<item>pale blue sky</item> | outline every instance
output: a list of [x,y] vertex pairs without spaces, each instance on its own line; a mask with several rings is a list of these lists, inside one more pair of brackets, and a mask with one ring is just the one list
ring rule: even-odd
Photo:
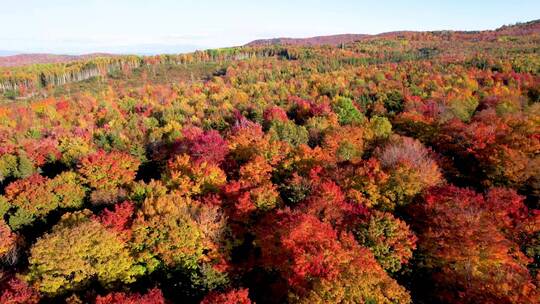
[[267,1],[219,0],[210,1],[138,0],[0,0],[0,50],[12,50],[26,52],[81,53],[94,52],[177,52],[198,47],[204,48],[240,45],[255,39],[278,37],[300,37],[344,33],[366,33],[370,34],[398,30],[439,30],[443,29],[466,30],[494,29],[502,25],[540,18],[540,0],[466,0],[432,1],[407,0],[385,1],[338,0],[328,1],[311,0]]

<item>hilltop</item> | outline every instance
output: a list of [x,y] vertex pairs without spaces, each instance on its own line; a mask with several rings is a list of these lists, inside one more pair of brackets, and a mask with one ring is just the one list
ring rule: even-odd
[[255,46],[282,45],[304,45],[308,46],[333,45],[338,45],[344,43],[349,43],[361,40],[365,38],[371,36],[366,34],[341,34],[337,35],[319,36],[307,38],[285,38],[261,39],[255,40],[245,45],[248,46]]
[[501,36],[522,36],[540,33],[540,19],[527,22],[510,25],[506,25],[494,30],[474,31],[455,31],[451,30],[447,31],[398,31],[386,32],[373,35],[367,34],[343,34],[311,37],[307,38],[291,38],[285,37],[266,39],[260,39],[249,42],[244,46],[263,46],[280,45],[303,46],[314,46],[329,45],[333,46],[371,39],[386,38],[407,37],[421,35],[432,35],[436,37],[444,36],[452,40],[494,40]]
[[536,19],[538,20],[534,20],[527,22],[522,23],[518,23],[511,25],[506,25],[501,27],[496,30],[496,32],[501,33],[503,33],[507,35],[527,35],[540,32],[540,19]]

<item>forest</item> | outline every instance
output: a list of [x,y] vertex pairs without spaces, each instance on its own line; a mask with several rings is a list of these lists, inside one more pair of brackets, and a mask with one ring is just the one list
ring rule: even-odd
[[327,44],[284,43],[278,40],[179,55],[94,57],[73,61],[0,68],[0,303],[138,304],[193,303],[209,304],[315,303],[540,303],[540,20],[481,32],[398,32],[362,37],[355,41]]

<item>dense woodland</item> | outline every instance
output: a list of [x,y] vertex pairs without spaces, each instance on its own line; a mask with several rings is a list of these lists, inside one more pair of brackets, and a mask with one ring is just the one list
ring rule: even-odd
[[145,57],[121,56],[1,69],[0,143],[0,303],[201,303],[205,304],[292,303],[539,303],[540,295],[540,25],[537,21],[486,32],[403,32],[367,37],[358,42],[316,46],[269,44],[196,52],[191,54]]

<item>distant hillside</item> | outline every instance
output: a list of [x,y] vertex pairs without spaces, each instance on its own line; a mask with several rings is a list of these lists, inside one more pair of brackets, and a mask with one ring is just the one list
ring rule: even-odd
[[310,45],[314,46],[327,45],[338,45],[342,43],[348,43],[358,41],[370,36],[371,35],[359,34],[342,34],[338,35],[320,36],[306,38],[285,38],[263,39],[255,40],[247,44],[247,46],[258,46],[279,45],[277,44],[286,45]]
[[88,54],[76,56],[77,55],[65,55],[43,54],[23,54],[0,57],[0,67],[9,67],[29,65],[34,64],[57,63],[62,63],[74,61],[94,58],[99,57],[108,57],[113,55],[102,53],[94,53],[92,54]]
[[348,43],[373,38],[386,38],[407,37],[414,36],[419,34],[423,35],[430,34],[437,36],[448,36],[448,34],[453,34],[453,39],[460,40],[487,40],[494,39],[498,36],[503,36],[508,35],[515,36],[530,35],[536,33],[540,33],[540,20],[535,20],[529,22],[519,23],[503,26],[495,30],[475,31],[427,31],[423,32],[417,31],[398,31],[382,33],[374,35],[364,34],[347,34],[323,36],[319,36],[308,38],[283,38],[263,39],[255,40],[245,45],[248,46],[259,46],[282,45],[310,46],[325,45],[338,45],[342,43]]
[[497,29],[496,32],[501,33],[507,35],[527,35],[535,33],[540,33],[540,19],[536,20],[522,23],[517,23],[513,25],[509,25],[503,26]]

